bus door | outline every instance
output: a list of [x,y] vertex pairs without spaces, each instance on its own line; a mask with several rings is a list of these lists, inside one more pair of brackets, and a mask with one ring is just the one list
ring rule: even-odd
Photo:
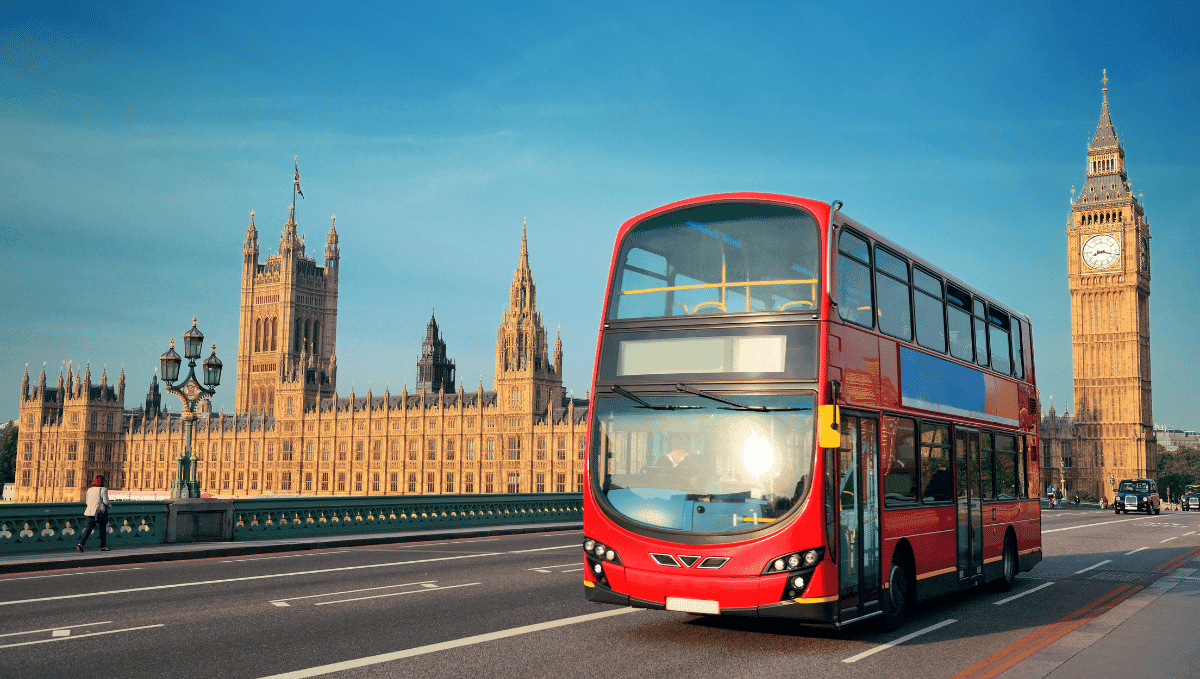
[[849,621],[876,609],[879,604],[881,535],[880,528],[878,466],[878,425],[874,416],[847,413],[843,410],[840,423],[841,441],[838,460],[838,548],[840,621]]
[[980,432],[974,429],[955,428],[954,452],[957,490],[957,538],[958,572],[960,583],[967,584],[982,576],[982,510],[980,468]]

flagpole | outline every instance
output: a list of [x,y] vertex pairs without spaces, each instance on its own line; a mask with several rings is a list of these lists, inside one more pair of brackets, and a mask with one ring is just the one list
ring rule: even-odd
[[294,155],[294,164],[295,178],[293,187],[292,216],[293,221],[295,222],[295,207],[296,203],[295,198],[298,185],[298,155]]

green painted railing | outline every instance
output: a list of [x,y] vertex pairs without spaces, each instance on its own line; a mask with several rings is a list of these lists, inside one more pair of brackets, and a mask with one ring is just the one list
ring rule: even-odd
[[[461,528],[582,521],[582,497],[580,493],[548,493],[544,494],[256,498],[240,499],[233,501],[233,540],[240,541],[326,535],[342,535],[447,528]],[[22,503],[0,505],[0,555],[73,549],[85,524],[83,503]],[[128,546],[162,544],[166,537],[170,501],[117,501],[112,504],[108,529],[108,547],[116,549]],[[98,534],[89,538],[89,549],[98,547]]]
[[238,500],[234,501],[234,537],[239,540],[278,538],[288,536],[389,532],[417,529],[496,526],[500,525],[582,521],[582,497],[580,493],[547,494],[402,496],[323,498],[271,498]]
[[[87,504],[80,502],[66,503],[25,503],[0,505],[0,555],[37,551],[66,550],[73,549],[86,523],[83,513]],[[163,543],[165,534],[165,524],[168,514],[167,504],[159,501],[113,502],[109,517],[107,543],[110,548]],[[95,530],[89,540],[89,548],[99,547],[99,535]]]

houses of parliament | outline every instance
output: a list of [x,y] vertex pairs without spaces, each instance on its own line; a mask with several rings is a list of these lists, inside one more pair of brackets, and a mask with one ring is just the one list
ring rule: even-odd
[[[253,211],[243,244],[235,415],[202,412],[195,426],[193,448],[202,492],[218,498],[262,495],[364,495],[568,492],[582,489],[588,401],[568,398],[562,385],[562,343],[557,337],[551,356],[529,264],[527,234],[523,225],[518,263],[497,335],[494,390],[456,388],[455,367],[434,317],[426,326],[414,392],[337,396],[336,328],[340,255],[335,217],[331,222],[321,266],[307,251],[291,208],[276,253],[261,261]],[[186,437],[178,413],[165,409],[156,375],[142,404],[127,409],[124,370],[113,385],[103,372],[96,383],[89,367],[48,384],[45,370],[32,385],[27,371],[21,386],[15,501],[22,502],[80,501],[95,474],[104,474],[115,497],[166,497],[177,472]]]

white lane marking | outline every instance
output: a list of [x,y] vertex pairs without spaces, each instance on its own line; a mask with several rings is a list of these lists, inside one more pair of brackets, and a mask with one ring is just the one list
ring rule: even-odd
[[1105,560],[1086,568],[1080,570],[1075,572],[1074,574],[1080,574],[1094,569],[1111,562],[1111,560]]
[[60,630],[56,630],[52,633],[52,637],[65,637],[70,636],[71,632],[69,629],[64,629]]
[[292,601],[311,598],[316,598],[368,591],[418,585],[431,586],[429,583],[437,582],[433,580],[415,582],[368,588],[303,596],[270,600],[269,603],[286,606],[288,604],[282,602]]
[[582,549],[582,546],[577,544],[569,545],[521,550],[509,551],[508,554],[513,554],[544,551],[571,548],[577,548]]
[[1184,536],[1188,536],[1193,534],[1197,532],[1195,531],[1191,531],[1182,535]]
[[1009,602],[1055,584],[1053,581],[1051,581],[1038,586],[1016,595],[1008,597],[1000,601],[994,602],[994,605],[1002,605]]
[[1149,549],[1149,547],[1141,547],[1126,553],[1124,554],[1127,555],[1131,555],[1137,552]]
[[433,589],[426,589],[403,592],[397,592],[333,601],[315,603],[314,606],[326,605],[371,599],[388,597],[418,593],[422,593],[469,586],[479,585],[483,583],[476,582],[449,586],[440,586]]
[[916,637],[936,630],[956,622],[956,619],[948,619],[939,623],[880,645],[851,657],[842,660],[845,663],[853,663],[899,644],[903,643]]
[[559,571],[559,573],[566,573],[577,572],[585,570],[585,569],[581,567],[579,568]]
[[549,572],[542,569],[560,568],[570,566],[578,566],[580,562],[571,562],[573,563],[564,564],[549,566],[545,566],[534,568],[530,568],[526,570],[534,570],[542,572]]
[[1047,533],[1071,530],[1082,528],[1094,527],[1131,521],[1146,520],[1154,517],[1146,516],[1148,517],[1143,517],[1117,520],[1095,523],[1084,524],[1041,531],[1043,534]]
[[429,588],[437,588],[438,586],[439,585],[428,583],[424,583],[423,582],[422,587]]
[[306,575],[396,566],[502,555],[504,553],[485,553],[479,554],[453,556],[378,564],[339,567],[306,571],[241,577],[153,586],[45,597],[20,600],[0,601],[0,606],[80,598],[113,594],[119,594],[185,587],[279,578]]
[[530,633],[581,623],[613,616],[637,612],[646,609],[630,608],[618,608],[600,612],[534,624],[422,646],[414,648],[325,665],[265,677],[261,679],[301,679],[393,661]]
[[0,645],[0,649],[59,641],[71,639],[78,639],[93,636],[140,630],[161,627],[165,624],[157,624],[151,625],[113,630],[94,632],[66,637],[54,637],[47,639],[23,642],[5,645]]
[[1171,537],[1160,541],[1160,544],[1163,543],[1177,539],[1178,539],[1179,536],[1174,536],[1176,537]]
[[46,632],[54,632],[71,628],[98,625],[105,624],[109,624],[113,621],[100,621],[102,622],[87,623],[75,625],[71,625],[20,632],[0,634],[0,637],[13,636]]
[[143,567],[132,567],[134,568],[92,570],[68,573],[62,573],[45,575],[16,577],[10,578],[0,578],[0,582],[4,582],[29,579],[37,579],[83,575],[121,572],[135,570],[141,570]]
[[297,554],[291,554],[274,556],[237,559],[223,560],[219,563],[249,562],[253,561],[279,559],[330,554],[345,553],[351,550],[335,550],[333,551],[316,551]]

